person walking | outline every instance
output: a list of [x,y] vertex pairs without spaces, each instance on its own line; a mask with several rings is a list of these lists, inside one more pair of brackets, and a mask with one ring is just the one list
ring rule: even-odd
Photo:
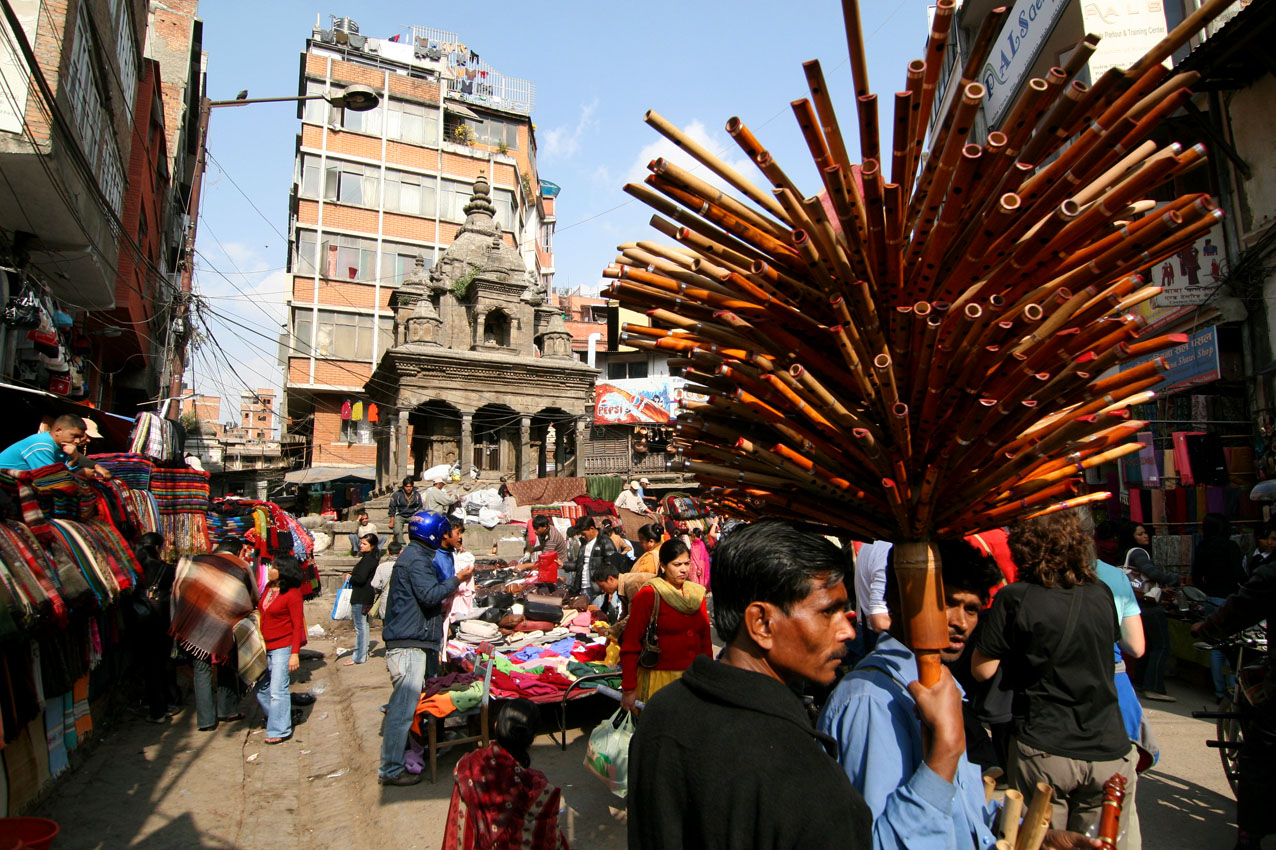
[[[1194,554],[1191,571],[1192,584],[1203,592],[1215,608],[1222,605],[1225,598],[1235,593],[1246,580],[1242,554],[1237,544],[1231,540],[1230,521],[1220,513],[1207,513],[1201,524],[1201,537]],[[1221,650],[1212,650],[1210,655],[1211,676],[1216,700],[1222,702],[1231,691],[1235,683],[1235,675],[1227,670],[1230,662]]]
[[[681,540],[670,540],[660,546],[660,574],[638,591],[630,603],[629,618],[621,643],[622,708],[632,711],[637,701],[647,701],[660,689],[681,677],[698,655],[713,656],[704,586],[687,580],[692,566],[688,547]],[[603,575],[604,565],[596,574]]]
[[1141,523],[1124,522],[1119,530],[1118,545],[1122,568],[1129,580],[1139,605],[1145,644],[1144,654],[1135,664],[1131,679],[1134,686],[1146,699],[1172,703],[1176,700],[1166,692],[1165,675],[1170,656],[1170,636],[1167,613],[1161,599],[1163,589],[1178,586],[1178,577],[1174,572],[1157,566],[1150,555],[1151,539],[1148,527]]
[[355,646],[351,657],[344,662],[345,666],[365,663],[368,657],[369,641],[369,614],[375,598],[375,591],[372,585],[372,580],[376,572],[380,556],[377,547],[378,539],[376,533],[370,533],[359,541],[359,560],[349,575],[351,590],[350,600],[352,619],[355,630]]
[[265,743],[271,745],[283,743],[292,737],[291,697],[289,688],[291,674],[299,669],[299,652],[306,639],[303,606],[304,602],[300,588],[302,581],[300,563],[294,555],[280,555],[275,557],[267,572],[267,585],[259,603],[261,633],[267,650],[268,672],[255,684],[254,693],[267,719]]
[[435,512],[419,511],[408,523],[409,542],[395,563],[386,593],[384,622],[382,635],[386,648],[386,662],[392,685],[392,693],[385,711],[378,778],[381,785],[407,786],[418,783],[422,776],[405,771],[404,758],[408,736],[425,678],[438,674],[445,601],[473,572],[473,566],[459,568],[451,578],[439,581],[433,561],[444,537],[452,529],[446,518]]
[[868,850],[872,837],[871,811],[835,760],[825,751],[826,737],[816,732],[796,688],[805,682],[831,685],[855,630],[845,612],[848,600],[842,554],[825,539],[774,520],[737,527],[723,535],[714,556],[715,628],[726,646],[718,660],[698,656],[684,676],[656,694],[642,716],[629,748],[628,845],[631,850],[742,850],[770,848],[813,850]]
[[1114,681],[1113,645],[1122,638],[1112,591],[1094,574],[1094,544],[1076,511],[1064,511],[1021,521],[1011,528],[1008,542],[1020,579],[1000,589],[976,639],[970,667],[975,678],[986,682],[1004,665],[1003,683],[1014,692],[1014,740],[1007,777],[1010,786],[1030,797],[1039,781],[1054,788],[1052,827],[1083,833],[1097,828],[1103,808],[1103,784],[1116,773],[1127,779],[1125,805],[1134,805],[1137,757],[1124,725]]
[[402,480],[401,488],[392,494],[388,506],[388,515],[394,542],[403,544],[403,531],[411,518],[423,509],[421,495],[416,491],[414,478],[409,475]]
[[159,552],[163,548],[164,538],[156,532],[146,532],[139,537],[135,553],[143,572],[143,585],[136,590],[137,597],[144,607],[135,626],[138,644],[148,722],[164,724],[169,716],[176,714],[179,695],[172,655],[173,640],[169,633],[171,618],[170,609],[175,567],[160,558]]

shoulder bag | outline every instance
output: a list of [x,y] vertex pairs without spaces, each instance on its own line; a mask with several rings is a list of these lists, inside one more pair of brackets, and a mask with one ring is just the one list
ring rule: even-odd
[[1130,566],[1130,560],[1134,551],[1142,551],[1150,560],[1150,555],[1144,550],[1139,547],[1133,547],[1126,554],[1125,561],[1122,568],[1129,580],[1136,597],[1140,602],[1159,603],[1162,595],[1162,588],[1158,583],[1145,576],[1138,570]]
[[657,622],[661,598],[659,593],[653,590],[655,598],[652,614],[641,641],[641,650],[638,661],[641,667],[656,668],[660,660],[661,649],[658,643]]

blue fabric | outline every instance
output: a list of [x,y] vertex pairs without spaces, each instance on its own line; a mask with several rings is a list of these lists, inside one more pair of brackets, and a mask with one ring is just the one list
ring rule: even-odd
[[37,433],[14,443],[0,453],[0,468],[7,469],[30,470],[54,464],[66,457],[50,433],[46,431]]
[[290,678],[288,667],[292,650],[290,645],[267,651],[268,667],[268,674],[260,679],[254,689],[255,695],[267,718],[266,735],[271,738],[281,738],[290,736],[292,731],[291,715]]
[[576,641],[576,637],[567,637],[547,646],[547,649],[554,653],[566,658],[570,658],[571,654],[575,647]]
[[509,655],[509,658],[513,661],[522,662],[529,661],[540,658],[548,652],[547,648],[540,646],[529,646]]
[[360,664],[366,662],[368,657],[369,639],[369,627],[364,605],[352,602],[351,609],[356,638],[353,654],[353,663]]
[[404,771],[404,756],[407,746],[408,735],[420,697],[423,684],[430,666],[437,667],[437,653],[431,653],[432,659],[427,658],[427,650],[413,648],[387,649],[386,656],[387,668],[390,674],[393,690],[385,711],[381,757],[378,774],[381,779],[391,779]]
[[382,636],[388,649],[408,647],[438,650],[443,638],[443,603],[459,584],[455,577],[439,582],[433,566],[434,550],[417,541],[412,541],[403,550],[396,561],[387,589]]
[[455,552],[439,548],[434,555],[433,564],[435,573],[438,580],[442,582],[454,577],[455,573]]
[[854,786],[860,791],[873,814],[873,847],[877,850],[989,850],[996,845],[990,827],[998,807],[985,803],[981,771],[962,754],[953,784],[946,781],[924,764],[920,722],[907,684],[918,679],[915,654],[892,636],[883,632],[873,651],[835,687],[819,718],[816,728],[836,740],[837,758]]

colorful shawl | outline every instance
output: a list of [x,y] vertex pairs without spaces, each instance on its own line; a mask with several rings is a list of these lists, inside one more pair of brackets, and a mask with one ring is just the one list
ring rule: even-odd
[[177,428],[175,423],[154,413],[142,412],[137,415],[132,436],[131,451],[162,462],[172,461],[177,457],[179,450]]
[[209,496],[209,473],[191,469],[180,469],[158,468],[153,471],[151,478],[151,491],[155,498],[161,515],[168,515],[180,513],[195,513],[206,514],[210,507]]
[[184,650],[197,657],[220,663],[228,659],[234,650],[235,625],[254,611],[255,605],[250,587],[252,576],[241,560],[227,552],[183,557],[178,561],[172,599],[172,624],[170,633]]
[[238,665],[238,672],[242,680],[251,687],[267,672],[268,666],[266,646],[259,627],[259,614],[255,613],[238,621],[235,625],[233,631],[237,651]]
[[90,459],[109,470],[115,478],[135,490],[149,490],[154,463],[143,455],[131,453],[116,453],[112,454],[91,454]]
[[497,743],[463,755],[454,770],[455,781],[441,850],[568,850],[567,841],[559,829],[560,789],[550,784],[541,771],[524,767]]

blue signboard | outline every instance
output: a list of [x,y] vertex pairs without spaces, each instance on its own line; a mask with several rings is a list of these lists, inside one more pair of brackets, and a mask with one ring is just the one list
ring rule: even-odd
[[1220,366],[1217,327],[1211,327],[1191,335],[1187,343],[1158,352],[1156,356],[1165,357],[1169,369],[1165,374],[1166,382],[1154,388],[1160,395],[1219,380],[1221,374]]

